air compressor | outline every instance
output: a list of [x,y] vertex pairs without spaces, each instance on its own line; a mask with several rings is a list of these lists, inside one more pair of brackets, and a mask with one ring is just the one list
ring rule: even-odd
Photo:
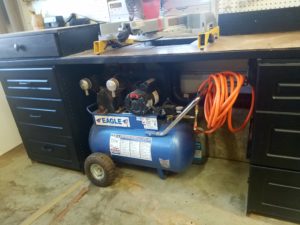
[[[195,149],[195,139],[194,134],[200,132],[205,132],[209,133],[222,126],[225,121],[229,113],[231,117],[231,108],[237,97],[239,91],[245,80],[245,76],[228,73],[210,77],[199,88],[196,96],[185,108],[178,112],[176,104],[169,103],[168,100],[161,99],[160,91],[157,85],[156,79],[151,78],[137,84],[134,90],[130,90],[118,77],[113,77],[107,80],[105,88],[101,87],[97,93],[97,103],[87,107],[87,111],[93,116],[94,123],[91,128],[89,138],[89,144],[92,154],[86,158],[84,168],[87,176],[93,184],[101,187],[105,187],[111,185],[116,177],[115,162],[119,162],[134,165],[155,168],[160,178],[166,178],[165,171],[169,171],[179,173],[185,170],[193,161]],[[207,127],[207,131],[198,128],[197,122],[198,110],[198,102],[204,97],[210,99],[204,103],[205,117],[215,117],[215,121],[210,122]],[[87,78],[80,80],[80,86],[87,94],[92,89],[92,82]],[[195,106],[194,127],[189,124],[182,121]],[[242,129],[248,121],[251,115],[253,108],[254,95],[248,116],[240,129]],[[217,110],[210,112],[216,105],[212,103],[217,99],[220,106]],[[222,85],[218,85],[218,82],[224,83],[227,78],[233,86]],[[220,95],[220,91],[227,94],[220,98],[215,95]],[[222,109],[224,103],[226,108]],[[208,122],[210,118],[206,118]]]

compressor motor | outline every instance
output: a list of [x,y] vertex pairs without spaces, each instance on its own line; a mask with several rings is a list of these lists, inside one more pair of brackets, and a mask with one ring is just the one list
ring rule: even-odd
[[155,84],[156,84],[156,80],[152,78],[151,78],[140,84],[137,89],[131,92],[126,96],[125,101],[125,106],[127,110],[134,114],[139,115],[144,115],[148,113],[159,101],[159,92]]

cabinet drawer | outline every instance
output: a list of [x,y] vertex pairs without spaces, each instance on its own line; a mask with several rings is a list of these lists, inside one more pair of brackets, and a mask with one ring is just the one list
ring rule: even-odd
[[8,97],[8,100],[16,121],[22,123],[34,124],[39,125],[59,127],[68,128],[68,120],[64,108],[63,104],[61,99],[30,99],[14,97]]
[[251,166],[250,171],[249,187],[248,202],[248,212],[251,213],[251,212],[263,214],[279,218],[288,220],[299,223],[300,221],[300,172],[276,169],[265,168],[263,167]]
[[258,65],[258,71],[256,101],[256,109],[259,110],[269,111],[292,112],[300,112],[300,63],[278,63],[274,64],[270,63],[263,63]]
[[275,114],[260,113],[256,113],[254,118],[253,135],[252,148],[251,159],[251,163],[264,166],[269,166],[279,168],[287,169],[296,170],[300,171],[300,148],[299,150],[300,142],[300,115],[283,114],[279,115]]
[[65,140],[61,142],[57,143],[49,142],[49,140],[44,141],[32,139],[26,139],[26,144],[30,150],[30,154],[36,154],[54,158],[59,158],[65,160],[71,160],[70,149],[71,143],[70,145],[70,140]]
[[58,98],[60,97],[58,89],[56,84],[54,72],[52,68],[21,68],[19,69],[0,69],[0,75],[6,95],[11,96],[31,97],[38,98]]
[[22,122],[17,121],[17,123],[19,130],[22,135],[34,135],[42,133],[42,134],[49,135],[55,135],[68,136],[72,136],[70,130],[68,126],[58,125],[55,126],[51,125],[34,123]]
[[23,141],[29,156],[33,160],[50,164],[55,165],[72,168],[78,169],[79,167],[78,159],[76,157],[76,151],[72,139],[63,137],[55,136],[45,136],[37,135],[30,137],[26,137]]
[[0,41],[1,50],[0,53],[0,59],[14,58],[18,58],[41,57],[55,57],[59,56],[59,52],[56,43],[55,34],[40,34],[38,35],[27,36],[13,37],[1,38]]
[[48,29],[40,31],[21,32],[17,33],[3,34],[0,37],[0,59],[36,58],[47,57],[57,57],[64,56],[80,52],[86,50],[91,49],[94,41],[98,39],[99,29],[100,28],[98,24],[91,24],[89,25],[85,25]]

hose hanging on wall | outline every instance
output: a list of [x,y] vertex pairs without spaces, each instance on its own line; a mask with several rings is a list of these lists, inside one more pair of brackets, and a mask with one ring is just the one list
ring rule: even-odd
[[253,86],[251,90],[252,95],[251,104],[249,112],[241,126],[235,129],[232,124],[232,108],[238,96],[246,78],[244,75],[237,73],[229,71],[225,71],[220,73],[212,74],[199,86],[197,93],[201,98],[205,98],[204,103],[204,115],[207,125],[207,130],[204,131],[198,127],[197,123],[198,111],[198,104],[196,107],[195,114],[194,131],[197,133],[205,133],[209,134],[215,131],[222,126],[227,121],[228,129],[232,132],[237,132],[245,128],[252,114],[254,106],[254,101],[255,95]]

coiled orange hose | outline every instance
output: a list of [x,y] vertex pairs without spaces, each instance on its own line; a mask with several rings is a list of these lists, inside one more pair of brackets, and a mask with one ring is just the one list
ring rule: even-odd
[[240,127],[234,128],[232,124],[232,108],[238,96],[246,78],[244,75],[237,73],[229,71],[219,73],[215,74],[211,74],[204,82],[202,82],[198,89],[198,95],[205,97],[204,106],[204,113],[205,119],[207,123],[207,130],[204,131],[198,128],[197,123],[197,115],[195,115],[194,131],[197,133],[206,133],[208,134],[213,132],[222,126],[227,120],[228,128],[231,132],[237,132],[243,129],[247,124],[252,114],[254,106],[254,101],[255,95],[253,86],[252,88],[252,96],[250,109],[248,114],[246,118]]

